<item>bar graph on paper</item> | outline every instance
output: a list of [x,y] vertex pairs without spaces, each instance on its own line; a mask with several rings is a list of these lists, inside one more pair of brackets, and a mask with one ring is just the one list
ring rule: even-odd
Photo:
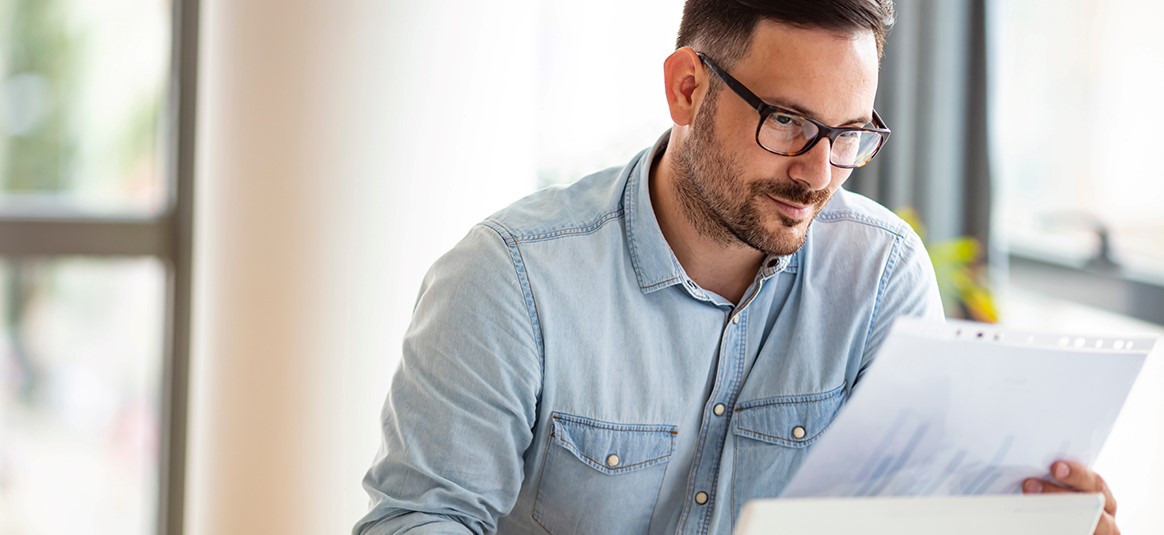
[[1085,337],[1013,332],[996,327],[962,322],[935,325],[914,321],[896,325],[878,358],[833,423],[826,430],[784,492],[785,497],[841,496],[845,497],[983,495],[1018,493],[1024,478],[1044,476],[1054,459],[1074,459],[1089,465],[1094,461],[1155,341],[1153,337]]

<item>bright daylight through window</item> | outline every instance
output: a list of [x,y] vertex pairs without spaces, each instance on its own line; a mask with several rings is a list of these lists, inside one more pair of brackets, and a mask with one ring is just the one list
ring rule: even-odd
[[133,234],[127,240],[120,229],[144,229],[150,236],[165,236],[163,216],[171,201],[166,143],[172,25],[171,0],[0,0],[0,441],[0,533],[33,535],[75,532],[138,535],[157,532],[163,466],[164,376],[170,264],[164,260],[165,242],[146,252],[129,252],[119,243],[142,248]]
[[1164,45],[1158,26],[1164,15],[1164,3],[1138,0],[1025,0],[1020,2],[998,1],[991,4],[991,129],[994,172],[1000,186],[996,198],[1000,225],[1012,251],[1080,266],[1104,262],[1101,244],[1104,235],[1111,241],[1109,258],[1129,274],[1164,282],[1164,167],[1153,158],[1162,153],[1155,125],[1164,110]]

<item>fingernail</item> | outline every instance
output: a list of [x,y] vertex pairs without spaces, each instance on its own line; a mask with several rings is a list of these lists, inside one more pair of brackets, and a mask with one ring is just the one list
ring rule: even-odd
[[1043,490],[1043,485],[1039,482],[1035,480],[1029,480],[1024,485],[1025,490],[1030,493],[1041,493]]
[[1063,480],[1070,475],[1070,471],[1069,466],[1065,463],[1060,462],[1056,464],[1054,468],[1053,473],[1056,479]]

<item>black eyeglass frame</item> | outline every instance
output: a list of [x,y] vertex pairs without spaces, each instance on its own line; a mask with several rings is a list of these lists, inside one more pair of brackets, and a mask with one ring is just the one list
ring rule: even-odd
[[[878,154],[892,132],[881,118],[876,110],[872,110],[873,128],[838,128],[829,126],[807,116],[768,104],[740,82],[718,66],[702,52],[696,52],[699,58],[742,99],[759,113],[759,120],[755,134],[756,143],[765,150],[774,154],[791,157],[798,156],[808,152],[823,138],[828,138],[830,143],[830,164],[839,168],[854,169],[864,166]],[[793,152],[782,152],[773,150],[765,146],[760,140],[760,134],[764,124],[770,115],[777,112],[806,120],[818,128],[818,132],[801,150]],[[845,133],[854,131],[877,133],[880,137],[879,143],[867,159],[854,165],[838,165],[832,162],[831,146],[837,137]]]

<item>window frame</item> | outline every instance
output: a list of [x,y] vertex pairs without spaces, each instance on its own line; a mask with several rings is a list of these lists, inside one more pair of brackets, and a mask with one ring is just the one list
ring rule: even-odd
[[182,535],[184,528],[189,363],[191,328],[191,301],[195,149],[199,18],[200,0],[172,0],[170,66],[162,121],[165,131],[159,144],[166,162],[162,178],[168,184],[167,197],[158,213],[146,216],[112,216],[92,215],[70,209],[25,211],[17,208],[0,211],[0,255],[16,261],[74,256],[99,257],[152,257],[162,262],[166,271],[164,339],[161,390],[160,439],[158,465],[156,533]]
[[1159,325],[1164,325],[1164,280],[1147,273],[1134,273],[1118,266],[1104,268],[1091,266],[1086,263],[1074,263],[1033,250],[1010,247],[1007,253],[1007,268],[1008,284],[1045,295],[1078,303]]
[[[996,260],[991,263],[995,281],[1011,286],[1055,298],[1074,302],[1159,325],[1164,325],[1164,272],[1120,261],[1120,250],[1115,250],[1113,259],[1112,240],[1120,240],[1119,230],[1110,228],[1098,220],[1090,230],[1097,238],[1095,248],[1084,252],[1074,251],[1066,253],[1056,246],[1026,237],[1020,240],[1008,236],[1010,222],[999,206],[999,197],[1006,188],[996,188],[992,206],[992,234],[999,236]],[[993,27],[988,30],[988,61],[993,62],[1003,54],[998,34],[1001,30],[993,23],[1003,16],[1007,3],[1000,0],[989,0],[987,22]],[[1001,158],[993,148],[999,142],[991,128],[988,134],[993,160]],[[993,120],[1002,116],[995,101],[991,102],[988,119]],[[999,67],[995,63],[987,68],[986,76],[997,80]],[[995,161],[993,180],[1005,180]],[[992,95],[1000,89],[993,82],[987,86]]]

